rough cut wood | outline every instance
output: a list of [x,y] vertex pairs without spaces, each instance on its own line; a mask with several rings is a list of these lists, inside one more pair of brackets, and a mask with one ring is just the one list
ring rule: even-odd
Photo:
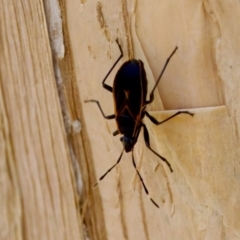
[[[108,240],[136,239],[140,240],[179,239],[235,240],[240,239],[240,189],[239,185],[240,167],[240,144],[239,140],[240,124],[240,82],[240,61],[239,32],[240,6],[237,0],[178,1],[140,0],[105,1],[69,0],[49,1],[36,1],[2,0],[0,4],[0,152],[0,239],[93,239]],[[120,166],[116,167],[95,189],[91,187],[103,173],[116,162],[122,149],[119,136],[113,137],[111,133],[116,130],[115,121],[105,121],[96,105],[83,103],[87,99],[98,99],[107,115],[114,112],[112,96],[100,86],[102,80],[119,55],[119,50],[115,41],[118,37],[123,48],[124,57],[106,82],[111,85],[118,67],[132,56],[144,62],[151,90],[167,58],[176,45],[180,47],[172,59],[155,93],[155,101],[147,108],[154,117],[160,120],[166,118],[180,109],[187,109],[195,114],[193,118],[187,115],[179,116],[160,126],[153,125],[149,120],[144,119],[150,134],[151,146],[170,162],[174,171],[170,173],[168,167],[147,149],[141,135],[133,152],[140,171],[152,197],[160,206],[159,210],[149,201],[133,168],[130,154],[124,153]]]
[[[142,174],[152,196],[160,206],[160,210],[156,209],[147,198],[137,177],[131,162],[131,155],[124,154],[121,164],[106,177],[99,185],[106,230],[108,239],[214,239],[239,239],[240,233],[239,200],[240,196],[239,181],[239,150],[239,96],[240,90],[239,81],[240,43],[239,24],[240,6],[238,1],[191,1],[187,0],[175,1],[130,1],[85,1],[69,0],[66,5],[68,27],[78,85],[83,111],[83,126],[87,133],[87,138],[91,146],[91,159],[95,165],[96,179],[102,175],[119,157],[122,147],[118,136],[113,138],[112,134],[116,129],[114,121],[105,121],[95,104],[84,104],[85,99],[96,99],[100,101],[106,114],[113,114],[112,95],[102,88],[101,81],[119,55],[119,51],[115,41],[117,37],[123,46],[124,54],[121,64],[131,56],[144,61],[149,82],[150,90],[158,76],[165,61],[176,45],[180,48],[171,61],[157,89],[154,102],[148,109],[158,119],[163,119],[181,109],[189,109],[195,113],[195,117],[180,116],[158,127],[146,120],[145,122],[151,133],[151,145],[170,161],[175,172],[171,174],[167,166],[147,150],[141,137],[134,150],[135,156]],[[111,86],[117,67],[107,81]]]
[[23,0],[2,0],[0,4],[0,112],[0,214],[0,240],[21,239],[83,239],[83,236],[76,198],[76,185],[71,163],[63,120],[54,75],[51,52],[42,1]]

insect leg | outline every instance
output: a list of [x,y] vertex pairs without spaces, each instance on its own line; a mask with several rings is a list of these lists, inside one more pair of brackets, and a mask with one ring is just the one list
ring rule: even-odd
[[146,124],[142,124],[142,125],[144,129],[144,137],[145,143],[147,147],[148,148],[163,161],[167,164],[171,172],[173,172],[173,171],[170,164],[167,160],[168,159],[166,159],[153,150],[150,146],[150,142],[149,135],[148,131],[145,125]]
[[117,130],[113,132],[113,136],[115,136],[119,134],[119,130]]
[[164,120],[159,122],[158,120],[157,120],[147,112],[145,112],[146,116],[156,125],[159,125],[165,122],[166,122],[171,119],[175,117],[180,114],[188,114],[192,116],[195,114],[187,111],[178,111],[178,112]]
[[114,119],[115,118],[115,114],[110,115],[106,116],[103,111],[100,105],[99,101],[95,100],[86,100],[84,101],[85,103],[90,102],[95,102],[98,106],[98,107],[100,110],[102,114],[105,119]]
[[109,91],[110,91],[111,93],[113,88],[110,86],[106,84],[105,83],[105,82],[109,75],[112,71],[116,65],[123,56],[123,52],[121,46],[118,41],[118,38],[116,41],[117,43],[121,54],[120,55],[109,71],[104,78],[102,82],[102,84],[103,88],[104,88]]
[[171,54],[166,61],[164,66],[160,74],[160,75],[157,80],[150,94],[150,100],[145,102],[148,104],[151,103],[154,99],[154,92],[164,72],[171,58],[177,50],[178,49],[177,45]]
[[116,166],[118,165],[122,157],[124,149],[123,149],[117,161],[112,167],[107,170],[105,174],[104,174],[99,178],[98,182],[94,184],[94,188],[101,180],[103,180],[106,175]]
[[159,208],[158,204],[149,196],[149,192],[145,184],[143,179],[140,174],[136,166],[135,159],[134,161],[133,150],[132,152],[132,162],[135,169],[139,177],[141,182],[146,194],[147,194],[150,199],[155,206]]

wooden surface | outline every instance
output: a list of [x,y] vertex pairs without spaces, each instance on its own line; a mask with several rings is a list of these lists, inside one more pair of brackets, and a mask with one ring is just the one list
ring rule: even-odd
[[238,66],[240,61],[239,35],[237,19],[240,13],[240,4],[236,1],[150,1],[91,1],[81,1],[69,0],[67,5],[70,42],[72,47],[78,86],[84,114],[83,118],[91,148],[91,157],[95,166],[96,178],[100,177],[119,157],[122,147],[119,136],[113,137],[112,134],[116,129],[115,121],[105,120],[95,104],[84,104],[85,99],[96,99],[100,101],[106,115],[114,112],[111,94],[102,88],[101,81],[120,54],[115,41],[118,38],[123,48],[124,57],[107,80],[108,85],[112,84],[115,73],[122,63],[133,56],[144,61],[149,83],[149,90],[153,86],[167,58],[177,44],[179,48],[166,70],[155,94],[155,101],[147,109],[158,119],[163,119],[181,109],[188,109],[196,114],[192,117],[182,115],[156,128],[147,118],[145,122],[150,132],[151,145],[172,164],[174,172],[170,173],[168,167],[148,151],[141,136],[134,150],[135,157],[149,191],[156,202],[160,205],[160,209],[156,209],[146,196],[131,162],[131,154],[124,153],[121,164],[106,177],[98,186],[102,200],[102,205],[107,235],[107,239],[157,239],[240,239],[239,198],[239,156],[239,83],[240,71]]
[[[240,37],[239,30],[240,6],[238,0],[198,1],[145,1],[141,0],[103,1],[76,0],[44,1],[2,0],[0,4],[0,193],[0,239],[90,239],[111,240],[136,239],[140,240],[179,239],[240,240],[239,198],[240,154],[239,145],[240,115],[239,111],[240,75]],[[114,114],[112,95],[102,88],[101,81],[120,54],[115,41],[118,37],[125,55],[106,82],[111,85],[116,72],[122,63],[132,57],[143,60],[151,90],[167,58],[177,44],[179,48],[171,61],[155,93],[155,101],[147,108],[156,119],[164,119],[180,109],[187,109],[195,114],[193,118],[187,115],[181,115],[162,125],[156,126],[145,118],[144,122],[149,129],[151,146],[171,163],[174,172],[170,173],[168,167],[147,149],[141,135],[133,151],[141,173],[152,197],[160,206],[159,210],[149,201],[133,168],[130,154],[124,153],[120,166],[116,167],[95,189],[91,187],[103,173],[116,162],[122,149],[119,136],[113,137],[116,126],[114,120],[106,121],[94,104],[85,104],[84,99],[99,99],[106,114]]]
[[0,38],[0,69],[0,154],[0,240],[21,239],[82,239],[81,220],[77,210],[76,185],[67,142],[66,133],[63,123],[63,118],[59,102],[54,73],[44,10],[42,1],[36,1],[2,0],[0,4],[0,27],[1,31]]

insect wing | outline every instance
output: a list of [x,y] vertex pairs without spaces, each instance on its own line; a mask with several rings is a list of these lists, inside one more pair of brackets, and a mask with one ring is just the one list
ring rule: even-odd
[[131,60],[124,63],[121,67],[117,73],[114,81],[113,90],[115,104],[115,108],[116,114],[120,114],[123,109],[127,107],[131,113],[133,118],[137,117],[141,111],[143,102],[146,98],[147,89],[147,85],[146,74],[144,69],[143,64],[139,59],[139,61],[135,60]]
[[124,63],[119,70],[116,75],[113,86],[113,93],[115,105],[115,114],[118,127],[119,131],[123,134],[129,136],[133,136],[136,123],[141,118],[142,106],[146,98],[147,86],[146,76],[145,71],[143,67],[143,62],[135,60],[131,60]]

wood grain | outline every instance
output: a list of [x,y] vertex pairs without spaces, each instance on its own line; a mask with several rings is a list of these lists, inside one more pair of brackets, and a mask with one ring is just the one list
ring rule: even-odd
[[76,191],[76,186],[73,174],[62,115],[56,85],[53,68],[51,52],[42,1],[18,1],[12,0],[8,1],[2,0],[0,4],[0,16],[1,76],[0,112],[1,118],[1,145],[0,149],[1,169],[0,177],[1,181],[1,202],[0,239],[81,239],[82,235],[79,213],[77,212]]
[[180,109],[187,109],[195,113],[194,118],[182,115],[162,125],[157,127],[147,120],[145,122],[150,131],[151,145],[172,164],[174,172],[170,173],[166,165],[147,150],[141,136],[134,150],[135,157],[146,184],[152,197],[160,206],[160,210],[156,209],[146,196],[131,163],[131,155],[124,153],[120,166],[111,172],[99,185],[106,230],[108,239],[217,239],[239,239],[240,234],[239,208],[237,203],[239,198],[239,126],[239,80],[240,74],[238,66],[240,49],[237,43],[240,37],[235,19],[239,17],[239,4],[235,1],[194,1],[182,0],[177,2],[173,0],[163,1],[101,1],[101,18],[99,18],[99,1],[89,1],[81,2],[69,0],[67,5],[68,13],[68,26],[77,80],[77,85],[81,92],[80,100],[83,111],[83,120],[91,147],[91,156],[97,177],[101,176],[105,171],[117,161],[122,148],[119,136],[113,137],[112,133],[117,129],[114,121],[106,121],[94,104],[85,104],[84,99],[99,99],[105,114],[114,114],[112,95],[102,88],[101,81],[120,54],[115,40],[118,38],[123,48],[124,57],[106,82],[111,85],[118,67],[132,55],[144,62],[148,78],[150,91],[167,58],[177,44],[179,48],[171,61],[155,93],[155,101],[147,109],[158,119],[164,119]]
[[[117,240],[128,239],[137,240],[179,239],[240,240],[239,198],[240,148],[239,134],[240,130],[240,83],[240,46],[239,24],[236,19],[240,19],[240,7],[237,0],[199,1],[179,0],[158,1],[128,0],[116,1],[62,0],[58,1],[2,0],[0,4],[0,184],[0,239],[84,239]],[[160,126],[155,126],[145,118],[144,122],[149,129],[151,146],[171,163],[174,172],[170,173],[168,167],[148,150],[141,135],[134,149],[134,155],[141,173],[152,197],[159,205],[161,209],[156,209],[146,196],[131,162],[131,155],[124,153],[122,161],[95,189],[91,187],[105,171],[116,162],[123,148],[118,136],[111,136],[116,129],[115,121],[106,121],[94,104],[83,102],[88,99],[96,99],[100,101],[106,114],[113,114],[113,98],[101,85],[102,80],[119,55],[116,39],[122,44],[124,57],[106,81],[111,86],[118,67],[125,61],[132,57],[143,60],[151,90],[167,58],[177,44],[179,49],[171,60],[155,93],[155,100],[147,109],[157,119],[165,119],[180,109],[189,109],[195,116],[181,115]]]

